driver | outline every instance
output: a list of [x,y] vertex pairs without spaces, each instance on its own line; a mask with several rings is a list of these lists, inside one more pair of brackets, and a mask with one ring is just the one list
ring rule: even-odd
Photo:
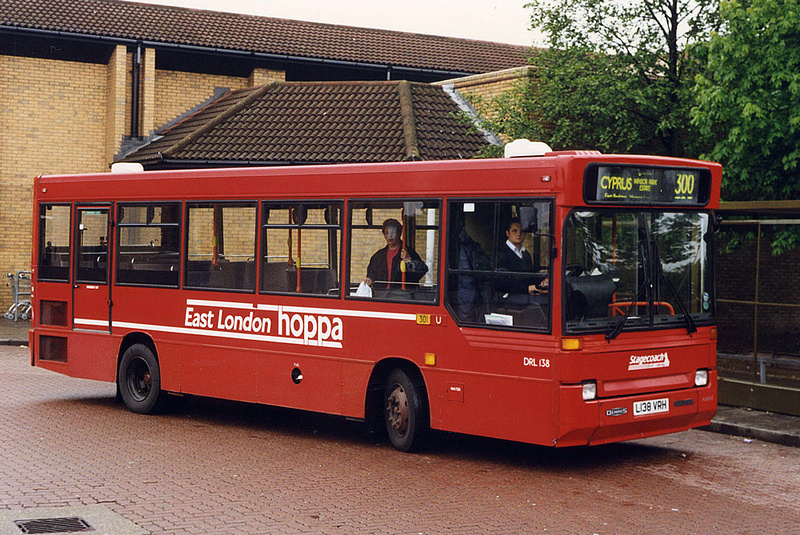
[[[505,233],[507,238],[505,244],[500,246],[498,253],[497,269],[503,271],[535,273],[532,256],[523,245],[527,233],[523,232],[520,221],[512,218]],[[500,291],[511,294],[547,294],[549,287],[549,281],[547,277],[537,283],[526,278],[512,277],[506,277],[498,282],[497,287]]]

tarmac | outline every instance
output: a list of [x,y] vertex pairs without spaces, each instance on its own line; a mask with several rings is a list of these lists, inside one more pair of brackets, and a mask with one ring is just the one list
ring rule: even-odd
[[[787,446],[800,447],[800,417],[755,410],[749,408],[720,405],[717,414],[710,425],[702,428],[707,431],[741,437],[745,441],[754,439]],[[14,321],[0,316],[0,345],[11,345],[28,346],[29,321]]]

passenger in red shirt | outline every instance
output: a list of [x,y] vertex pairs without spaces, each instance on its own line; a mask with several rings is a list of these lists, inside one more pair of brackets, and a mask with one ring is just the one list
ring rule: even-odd
[[406,263],[405,282],[415,286],[428,271],[428,267],[418,254],[410,247],[403,246],[402,237],[402,225],[398,220],[391,218],[383,221],[382,230],[387,246],[377,251],[371,258],[367,270],[366,283],[374,288],[384,289],[389,288],[400,288],[402,281],[401,260]]

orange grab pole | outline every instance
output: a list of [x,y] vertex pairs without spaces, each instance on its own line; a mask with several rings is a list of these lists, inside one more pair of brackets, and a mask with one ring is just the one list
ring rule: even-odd
[[[406,239],[407,241],[407,226],[408,222],[406,219],[405,209],[404,208],[401,215],[401,219],[403,222],[403,230],[401,248],[401,254],[404,247],[407,248]],[[402,281],[402,289],[406,289],[406,265],[405,260],[404,261],[401,256],[400,264]]]

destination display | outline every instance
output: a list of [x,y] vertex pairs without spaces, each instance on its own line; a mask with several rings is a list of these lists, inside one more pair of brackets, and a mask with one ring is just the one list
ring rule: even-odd
[[591,166],[587,170],[584,191],[587,202],[616,204],[655,205],[703,205],[708,202],[708,193],[710,186],[710,173],[704,169],[656,167],[642,167],[607,165],[600,164]]

